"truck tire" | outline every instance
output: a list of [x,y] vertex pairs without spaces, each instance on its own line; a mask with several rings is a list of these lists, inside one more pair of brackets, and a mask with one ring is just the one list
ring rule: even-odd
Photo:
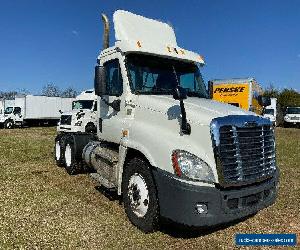
[[65,143],[64,155],[65,167],[66,170],[69,175],[73,175],[78,174],[81,170],[81,162],[76,159],[75,150],[74,141],[72,136],[67,136]]
[[59,135],[55,138],[55,142],[54,151],[55,159],[57,166],[62,167],[66,166],[65,165],[64,153],[65,147],[65,142],[66,136],[64,135]]
[[123,193],[123,199],[125,211],[130,221],[141,230],[146,233],[152,232],[156,230],[158,226],[159,218],[159,209],[158,202],[157,193],[155,185],[150,168],[149,162],[139,158],[134,158],[128,162],[124,170],[123,177],[122,187]]
[[12,129],[14,127],[14,123],[13,120],[9,119],[5,121],[4,124],[4,128],[7,129]]
[[85,132],[87,133],[91,133],[95,134],[97,131],[97,130],[96,126],[92,123],[88,123],[85,128]]

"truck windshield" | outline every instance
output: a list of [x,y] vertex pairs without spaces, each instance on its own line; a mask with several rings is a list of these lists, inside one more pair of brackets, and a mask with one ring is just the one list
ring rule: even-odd
[[274,109],[265,109],[264,114],[274,115]]
[[286,111],[287,114],[300,114],[300,107],[288,107]]
[[132,91],[137,94],[160,95],[169,95],[173,94],[173,90],[179,85],[184,88],[185,88],[189,97],[193,97],[208,98],[208,96],[202,76],[197,66],[193,63],[184,62],[176,60],[146,55],[140,55],[132,54],[127,56],[127,60],[126,63],[129,74],[130,86]]
[[4,112],[4,114],[11,114],[13,111],[13,107],[7,107]]
[[75,110],[78,109],[86,109],[91,110],[93,107],[93,102],[95,101],[91,100],[76,100],[78,101],[73,101],[72,106],[73,111],[75,108]]

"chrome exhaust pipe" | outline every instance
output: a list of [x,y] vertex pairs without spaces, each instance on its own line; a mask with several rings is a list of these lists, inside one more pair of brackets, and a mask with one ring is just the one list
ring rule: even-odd
[[104,27],[103,40],[103,49],[105,49],[109,47],[109,21],[107,16],[103,13],[101,15]]

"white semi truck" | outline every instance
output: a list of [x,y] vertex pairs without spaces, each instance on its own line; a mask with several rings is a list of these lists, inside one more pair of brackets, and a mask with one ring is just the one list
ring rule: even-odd
[[271,104],[265,107],[263,113],[263,117],[264,117],[270,120],[273,124],[274,125],[276,126],[277,110],[277,98],[270,98],[271,102]]
[[[95,92],[97,96],[97,136],[86,133],[73,133],[56,136],[56,156],[63,158],[64,166],[70,174],[75,174],[87,165],[92,170],[90,175],[100,184],[107,188],[115,189],[123,200],[125,211],[130,221],[144,232],[152,232],[157,228],[160,216],[190,226],[209,226],[226,223],[253,214],[274,203],[277,193],[279,174],[275,158],[275,141],[273,128],[270,120],[236,107],[209,99],[200,71],[204,64],[203,58],[198,54],[179,47],[173,30],[168,24],[136,15],[126,11],[118,10],[113,14],[116,41],[114,46],[109,47],[109,24],[106,16],[102,15],[105,29],[104,36],[104,48],[98,57],[95,69]],[[64,141],[65,145],[62,151],[59,145],[60,141]]]
[[1,125],[8,129],[16,127],[21,127],[26,125],[50,124],[54,125],[58,122],[62,111],[71,110],[73,98],[50,97],[42,96],[26,95],[24,96],[17,96],[12,104],[13,105],[6,105],[5,109],[2,115],[0,115],[0,125]]
[[72,104],[72,110],[62,113],[59,124],[58,123],[57,130],[60,133],[74,133],[79,132],[96,133],[97,120],[96,116],[97,106],[97,98],[93,89],[89,89],[84,91],[76,97]]

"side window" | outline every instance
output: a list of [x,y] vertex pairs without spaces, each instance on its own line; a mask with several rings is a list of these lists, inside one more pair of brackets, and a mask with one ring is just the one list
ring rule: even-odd
[[15,107],[14,110],[14,114],[21,114],[21,108],[19,107]]
[[106,72],[106,95],[114,96],[118,96],[122,95],[123,91],[123,82],[120,68],[118,59],[114,59],[116,60],[109,61],[104,64],[104,65]]

